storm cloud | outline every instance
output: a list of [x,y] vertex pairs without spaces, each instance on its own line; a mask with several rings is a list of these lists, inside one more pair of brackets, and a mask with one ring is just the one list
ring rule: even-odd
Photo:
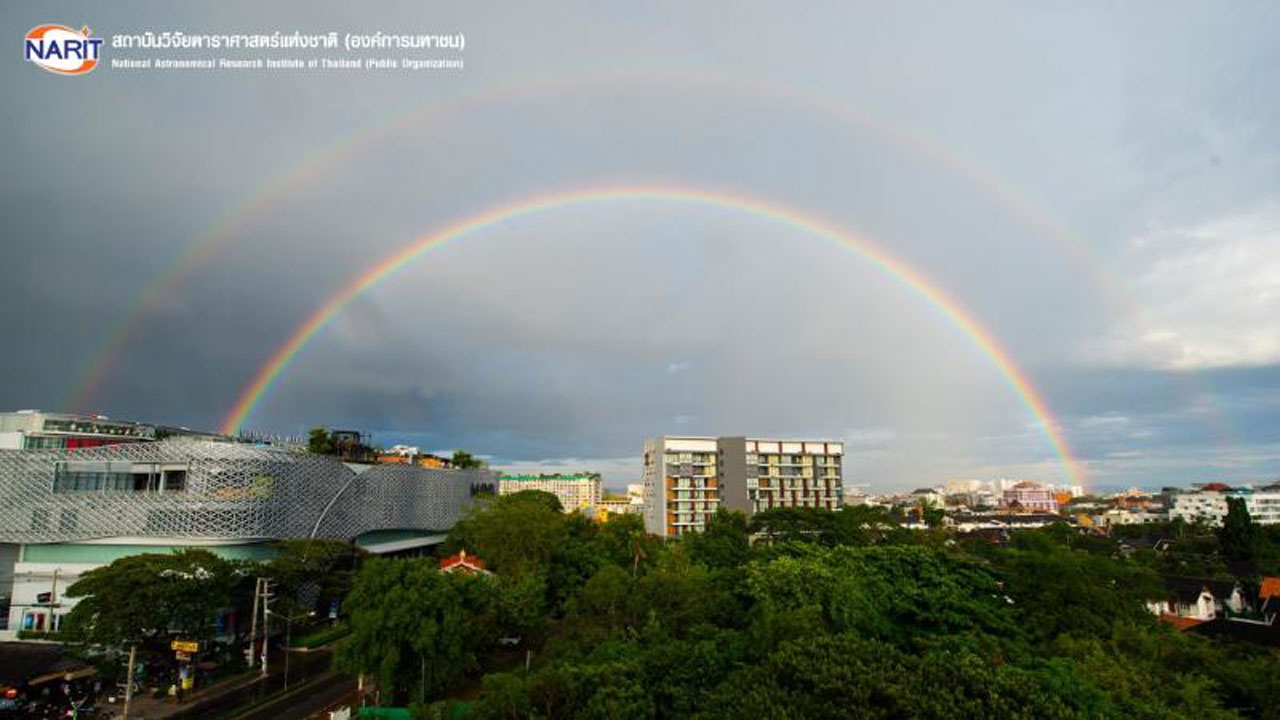
[[[214,429],[274,350],[335,293],[420,237],[483,212],[543,196],[614,186],[692,188],[754,198],[855,234],[911,267],[977,319],[1037,388],[1095,486],[1262,480],[1280,473],[1280,96],[1275,94],[1280,8],[1259,4],[893,5],[729,3],[484,8],[451,4],[221,4],[217,12],[162,3],[48,4],[0,9],[11,42],[42,22],[91,26],[98,36],[145,30],[459,31],[466,33],[465,70],[425,72],[128,72],[104,67],[83,78],[57,78],[15,58],[0,64],[7,100],[0,111],[3,346],[0,357],[0,408],[82,409],[135,419]],[[801,227],[758,214],[685,201],[619,198],[550,209],[487,225],[423,254],[345,306],[287,368],[247,419],[251,429],[295,435],[318,423],[373,432],[377,441],[473,451],[504,467],[602,469],[613,486],[637,479],[643,438],[664,434],[836,437],[847,441],[846,481],[885,490],[940,483],[951,477],[1067,479],[1043,430],[989,355],[927,298],[865,257]],[[159,286],[164,294],[140,310],[139,299]],[[104,351],[132,327],[118,354]]]

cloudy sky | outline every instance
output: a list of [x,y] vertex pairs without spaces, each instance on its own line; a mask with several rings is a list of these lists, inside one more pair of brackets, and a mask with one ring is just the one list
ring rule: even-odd
[[[0,17],[13,51],[0,67],[0,214],[1,408],[75,409],[201,428],[217,428],[256,372],[299,325],[343,287],[423,235],[500,207],[567,192],[640,185],[747,196],[856,235],[911,268],[976,319],[1031,382],[1093,485],[1116,486],[1264,480],[1280,474],[1280,26],[1275,3],[811,3],[583,4],[383,3],[362,12],[349,5],[222,3],[205,11],[163,2],[5,4]],[[468,449],[510,468],[601,469],[615,487],[637,477],[643,438],[670,433],[844,438],[847,482],[887,491],[965,477],[1068,478],[1043,428],[989,354],[926,297],[863,256],[796,226],[741,210],[652,198],[624,198],[549,209],[485,226],[422,255],[345,306],[288,365],[249,416],[245,428],[294,435],[317,423],[371,431],[378,442]],[[46,23],[90,26],[97,37],[149,31],[464,33],[466,49],[425,55],[465,60],[461,71],[127,71],[106,66],[111,57],[199,57],[170,51],[104,50],[103,66],[83,77],[58,77],[22,60],[16,48],[29,28]],[[399,58],[413,53],[389,50],[295,55]]]

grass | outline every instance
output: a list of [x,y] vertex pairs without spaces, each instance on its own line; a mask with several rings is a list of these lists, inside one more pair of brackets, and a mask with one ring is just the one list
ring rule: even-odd
[[312,649],[326,645],[349,634],[350,630],[346,625],[338,624],[331,627],[326,627],[315,630],[292,640],[292,648]]

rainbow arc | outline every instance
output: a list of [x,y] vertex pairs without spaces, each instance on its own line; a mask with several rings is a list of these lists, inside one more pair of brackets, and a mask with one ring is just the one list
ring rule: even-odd
[[449,242],[477,236],[482,231],[519,218],[582,206],[615,202],[664,202],[700,206],[744,213],[802,231],[809,235],[838,243],[922,297],[971,340],[992,362],[1035,419],[1054,450],[1072,484],[1085,484],[1084,473],[1041,395],[1003,347],[967,310],[916,269],[898,259],[864,237],[843,230],[788,208],[753,198],[691,188],[637,186],[600,188],[553,194],[515,202],[473,215],[419,238],[371,266],[324,302],[275,349],[240,394],[220,427],[225,434],[236,434],[284,372],[311,342],[349,303],[429,252]]

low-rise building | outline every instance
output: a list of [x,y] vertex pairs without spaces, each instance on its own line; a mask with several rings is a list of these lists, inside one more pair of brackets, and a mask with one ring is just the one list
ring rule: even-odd
[[1280,524],[1280,484],[1275,484],[1256,489],[1249,487],[1233,487],[1220,483],[1210,483],[1188,492],[1180,492],[1175,495],[1170,513],[1170,518],[1180,518],[1188,522],[1203,521],[1213,525],[1221,525],[1228,512],[1227,498],[1243,498],[1253,521],[1262,524]]
[[1112,508],[1094,516],[1094,522],[1101,527],[1109,527],[1115,525],[1123,525],[1146,524],[1161,522],[1168,520],[1170,516],[1160,508],[1152,505],[1151,507]]
[[397,445],[385,452],[376,454],[375,461],[380,464],[401,464],[432,468],[447,469],[453,467],[450,459],[427,453],[420,453],[416,447],[409,447]]
[[147,424],[109,419],[105,416],[65,413],[52,413],[35,410],[0,413],[0,449],[70,449],[111,445],[154,440],[157,435],[156,427]]
[[933,508],[942,508],[946,507],[946,495],[937,489],[933,488],[917,488],[911,492],[908,498],[908,504],[912,507],[920,507],[926,504]]
[[1234,582],[1207,579],[1166,576],[1163,580],[1165,592],[1163,596],[1147,602],[1148,609],[1156,615],[1188,619],[1204,622],[1212,620],[1226,613],[1241,614],[1249,611],[1251,607],[1240,585]]
[[1004,490],[1002,494],[1001,506],[1008,510],[1016,512],[1049,513],[1057,512],[1058,504],[1052,488],[1032,481],[1021,481]]

